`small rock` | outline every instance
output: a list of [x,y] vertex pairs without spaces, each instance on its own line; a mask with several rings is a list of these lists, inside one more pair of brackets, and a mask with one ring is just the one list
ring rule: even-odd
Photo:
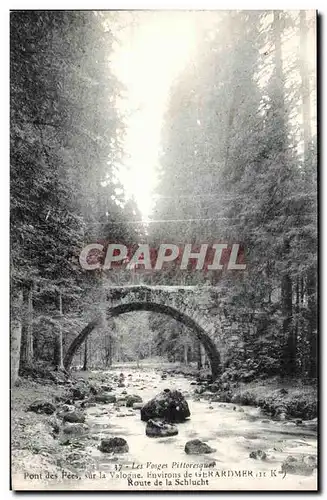
[[98,403],[108,404],[111,403],[115,403],[116,401],[116,396],[113,394],[109,394],[103,393],[105,394],[99,394],[94,396],[94,400]]
[[313,455],[308,455],[303,457],[303,462],[315,468],[317,468],[317,456]]
[[129,395],[131,396],[127,396],[126,401],[126,407],[133,407],[134,403],[141,403],[143,402],[142,398],[138,395]]
[[62,412],[59,416],[64,419],[63,420],[64,422],[75,423],[84,423],[85,421],[85,414],[79,411],[72,411],[70,412]]
[[103,391],[106,392],[110,392],[114,389],[112,387],[107,385],[103,385],[102,388]]
[[210,446],[198,439],[188,441],[185,445],[185,452],[188,454],[205,454],[212,453],[216,451],[217,450],[210,447]]
[[63,430],[63,433],[67,435],[79,435],[84,433],[88,430],[88,426],[84,425],[86,424],[78,423],[66,423],[62,430]]
[[129,450],[128,444],[124,438],[117,437],[114,437],[110,438],[106,438],[101,440],[101,443],[99,447],[99,450],[105,453],[127,453]]
[[64,403],[66,404],[64,404],[60,407],[61,411],[66,412],[73,411],[77,408],[73,405],[69,404]]
[[31,411],[36,413],[43,414],[52,415],[56,410],[56,408],[53,403],[52,403],[48,401],[37,400],[32,403],[27,409],[27,411]]
[[60,421],[54,416],[53,416],[49,418],[49,423],[52,429],[52,436],[56,438],[60,431]]
[[82,401],[80,407],[85,409],[89,408],[97,406],[96,405],[96,403],[91,401],[91,400],[87,401]]
[[249,457],[253,459],[258,459],[265,460],[267,458],[267,454],[263,451],[261,450],[258,450],[250,452]]
[[176,425],[165,423],[167,422],[157,421],[151,419],[147,421],[146,430],[146,435],[150,437],[166,437],[173,436],[178,434],[178,429]]
[[128,399],[124,396],[119,396],[116,401],[118,402],[116,403],[121,403],[125,405],[126,403],[126,399]]
[[218,392],[219,390],[219,385],[214,383],[215,384],[209,384],[208,386],[208,390],[214,393]]
[[85,383],[81,382],[80,382],[71,388],[71,393],[73,400],[81,400],[88,396],[90,392],[90,390]]
[[317,467],[317,461],[315,457],[310,458],[304,456],[297,458],[292,456],[288,456],[284,461],[281,466],[282,471],[290,474],[301,475],[307,476],[312,474],[313,470]]
[[94,395],[98,394],[98,392],[99,392],[97,387],[93,385],[90,385],[89,388],[91,394]]

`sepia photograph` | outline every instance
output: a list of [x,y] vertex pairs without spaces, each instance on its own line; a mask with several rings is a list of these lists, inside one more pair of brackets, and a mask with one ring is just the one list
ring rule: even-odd
[[79,10],[10,10],[10,30],[10,489],[17,491],[107,491],[142,492],[277,491],[319,491],[319,398],[317,68],[319,14],[314,10]]

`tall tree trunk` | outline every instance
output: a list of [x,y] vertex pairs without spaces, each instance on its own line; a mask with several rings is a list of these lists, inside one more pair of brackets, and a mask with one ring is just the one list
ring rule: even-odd
[[15,289],[12,287],[11,307],[10,330],[10,342],[11,364],[11,384],[14,385],[18,377],[20,362],[21,347],[22,325],[23,296],[23,292],[21,288]]
[[[300,72],[302,83],[301,87],[302,97],[303,132],[304,150],[304,159],[306,182],[307,185],[311,185],[316,180],[312,178],[312,172],[316,169],[312,169],[310,157],[310,145],[312,140],[311,117],[310,88],[310,83],[309,72],[307,62],[307,37],[308,29],[305,11],[301,10],[300,13]],[[306,274],[306,288],[308,303],[308,312],[309,326],[308,331],[309,353],[310,357],[308,375],[313,378],[317,378],[317,270],[315,265],[311,265]],[[317,225],[315,212],[314,209],[312,215],[314,224]],[[316,242],[312,241],[311,244],[316,246]]]
[[109,366],[112,366],[113,362],[114,346],[113,338],[110,338],[110,342],[109,359]]
[[56,338],[55,360],[55,367],[57,370],[62,369],[64,369],[63,360],[63,343],[62,322],[62,294],[60,290],[59,292],[59,315],[58,332]]
[[[278,111],[277,117],[280,130],[277,143],[280,150],[281,158],[284,159],[286,180],[287,182],[287,154],[286,133],[285,112],[284,79],[282,59],[282,44],[281,39],[282,25],[281,27],[282,12],[278,11],[273,11],[273,31],[275,50],[275,105]],[[283,354],[282,365],[282,370],[283,374],[290,375],[295,374],[296,366],[296,339],[295,339],[292,316],[293,312],[292,304],[293,296],[293,285],[291,276],[287,270],[284,270],[281,281],[282,310],[283,318],[283,336],[286,342]],[[283,257],[285,262],[289,261],[290,247],[289,239],[285,237],[283,248]],[[286,207],[284,211],[287,217],[288,212]]]
[[201,344],[199,339],[196,339],[195,345],[196,351],[197,365],[197,369],[200,371],[202,369],[202,365],[201,348]]
[[282,279],[282,302],[283,324],[283,331],[286,342],[285,350],[283,358],[283,373],[289,376],[295,375],[297,366],[296,365],[296,344],[295,329],[292,323],[292,300],[293,296],[292,289],[292,281],[289,275],[285,274]]
[[184,364],[187,365],[188,363],[188,346],[186,342],[185,341],[183,348],[184,346],[183,358],[184,356]]
[[31,366],[33,361],[33,326],[32,322],[33,318],[33,284],[30,284],[29,288],[23,289],[23,319],[21,341],[21,349],[20,364],[20,368],[23,368],[27,366]]
[[108,327],[108,329],[105,333],[105,366],[108,367],[111,365],[111,360],[112,356],[111,354],[112,348],[111,343],[112,341],[111,334]]
[[88,367],[88,341],[86,338],[84,348],[84,356],[83,371],[87,371]]
[[304,292],[305,294],[304,290],[305,290],[304,284],[304,280],[303,275],[300,279],[300,300],[302,307],[304,303]]
[[317,378],[317,303],[316,292],[317,294],[316,285],[316,271],[317,270],[313,269],[308,272],[307,279],[308,306],[309,314],[309,352],[310,356],[309,365],[309,372],[308,374],[310,378]]
[[201,364],[204,369],[206,365],[206,352],[204,347],[202,343],[200,345],[201,360]]
[[[298,346],[299,331],[300,329],[299,324],[300,326],[300,290],[299,277],[296,278],[295,297],[295,309],[296,317],[294,330],[294,334],[296,341],[296,346]],[[302,373],[302,356],[300,356],[300,369]]]

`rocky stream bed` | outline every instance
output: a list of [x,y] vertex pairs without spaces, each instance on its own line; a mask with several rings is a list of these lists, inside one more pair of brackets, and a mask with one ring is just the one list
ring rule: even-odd
[[149,367],[140,368],[123,365],[108,371],[95,371],[84,374],[76,372],[70,381],[61,380],[59,384],[22,381],[19,387],[13,389],[12,406],[12,473],[14,490],[59,490],[68,489],[89,490],[198,489],[207,490],[268,489],[315,490],[317,486],[317,418],[308,420],[279,418],[267,415],[262,408],[221,401],[222,397],[205,383],[172,371],[164,371]]

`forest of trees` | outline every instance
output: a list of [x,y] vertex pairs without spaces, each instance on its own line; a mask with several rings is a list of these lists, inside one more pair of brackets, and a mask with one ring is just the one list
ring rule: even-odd
[[[163,150],[154,219],[167,219],[166,223],[152,225],[154,238],[159,240],[168,234],[175,243],[239,242],[245,249],[247,268],[242,277],[222,272],[170,274],[160,278],[170,284],[182,281],[187,284],[212,283],[223,288],[229,315],[239,323],[238,342],[231,344],[227,363],[235,370],[242,370],[245,365],[256,373],[278,374],[315,379],[317,371],[317,177],[315,47],[311,44],[315,27],[315,16],[304,12],[243,12],[224,13],[216,27],[198,49],[196,61],[187,68],[173,88],[163,130]],[[256,321],[255,334],[247,327]]]
[[123,122],[115,106],[115,101],[121,90],[120,84],[110,71],[109,58],[114,40],[110,26],[114,13],[67,11],[11,12],[11,309],[12,376],[15,381],[19,367],[23,370],[39,359],[47,360],[62,368],[63,349],[88,321],[97,306],[101,309],[101,275],[83,271],[79,263],[79,253],[85,244],[109,237],[127,243],[138,241],[138,227],[128,223],[139,216],[137,207],[133,201],[125,202],[117,176],[117,169],[122,156]]
[[148,224],[147,231],[136,222],[142,217],[134,200],[126,201],[117,173],[123,157],[124,120],[115,103],[124,88],[110,70],[109,62],[115,40],[112,24],[116,22],[114,12],[50,11],[11,12],[11,364],[13,380],[40,359],[60,370],[63,366],[63,351],[97,312],[104,320],[79,354],[81,364],[96,363],[108,366],[115,360],[139,359],[159,355],[187,362],[201,359],[200,347],[187,329],[172,319],[151,313],[137,313],[130,319],[122,317],[108,325],[104,313],[102,272],[83,271],[79,263],[79,251],[89,242],[111,240],[126,244],[142,242],[200,243],[227,242],[240,243],[245,250],[247,269],[242,276],[224,273],[167,272],[150,276],[152,284],[213,284],[223,288],[227,311],[238,325],[238,340],[230,345],[225,368],[232,371],[242,370],[245,365],[255,373],[313,378],[317,377],[317,197],[316,84],[315,48],[310,43],[315,27],[315,17],[304,12],[261,11],[224,11],[197,48],[195,58],[173,85],[162,129],[162,151],[153,220],[166,220],[170,222]]

